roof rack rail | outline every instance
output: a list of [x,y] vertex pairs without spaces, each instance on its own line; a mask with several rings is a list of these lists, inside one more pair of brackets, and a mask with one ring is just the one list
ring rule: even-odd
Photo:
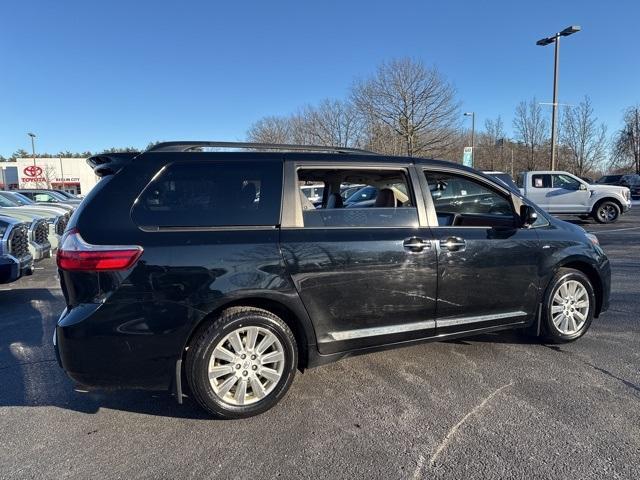
[[326,152],[348,154],[377,155],[377,153],[361,149],[332,146],[285,144],[257,143],[243,142],[203,141],[174,141],[170,142],[162,142],[155,145],[148,149],[147,152],[185,152],[200,148],[234,148],[243,149],[266,150],[301,151],[316,152]]

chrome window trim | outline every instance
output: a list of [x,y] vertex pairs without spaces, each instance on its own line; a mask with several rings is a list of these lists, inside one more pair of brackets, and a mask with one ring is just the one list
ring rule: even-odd
[[264,226],[256,225],[250,226],[220,226],[198,227],[191,227],[179,226],[173,227],[161,226],[138,226],[139,230],[149,233],[180,232],[204,232],[227,231],[251,231],[274,230],[278,228],[276,225],[266,225]]

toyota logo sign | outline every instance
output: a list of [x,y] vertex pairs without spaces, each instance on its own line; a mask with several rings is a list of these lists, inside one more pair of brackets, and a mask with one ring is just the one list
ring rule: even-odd
[[35,166],[29,166],[23,169],[23,173],[27,176],[32,177],[36,177],[41,175],[43,171],[42,168],[34,165]]

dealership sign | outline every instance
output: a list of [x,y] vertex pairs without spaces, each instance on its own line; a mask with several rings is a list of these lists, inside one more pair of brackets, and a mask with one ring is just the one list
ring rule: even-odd
[[24,168],[22,173],[26,176],[21,179],[23,182],[47,182],[43,176],[42,178],[43,169],[35,165],[31,165]]

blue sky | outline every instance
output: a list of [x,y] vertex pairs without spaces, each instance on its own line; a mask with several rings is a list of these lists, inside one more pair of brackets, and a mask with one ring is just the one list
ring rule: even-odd
[[576,103],[586,94],[591,96],[597,115],[609,125],[610,133],[619,128],[622,108],[640,102],[640,65],[637,46],[640,2],[636,0],[606,1],[417,1],[251,0],[191,2],[135,1],[4,1],[0,11],[0,155],[7,156],[19,148],[30,149],[28,130],[37,133],[37,151],[96,151],[113,146],[145,146],[149,141],[177,139],[242,139],[251,123],[264,115],[289,113],[300,106],[329,97],[344,97],[355,79],[367,76],[385,59],[408,56],[436,66],[455,85],[465,110],[475,110],[480,126],[486,118],[501,115],[509,132],[516,103],[523,99],[551,100],[553,47],[537,47],[534,41],[572,24],[582,25],[583,31],[563,41],[561,49],[560,102]]

